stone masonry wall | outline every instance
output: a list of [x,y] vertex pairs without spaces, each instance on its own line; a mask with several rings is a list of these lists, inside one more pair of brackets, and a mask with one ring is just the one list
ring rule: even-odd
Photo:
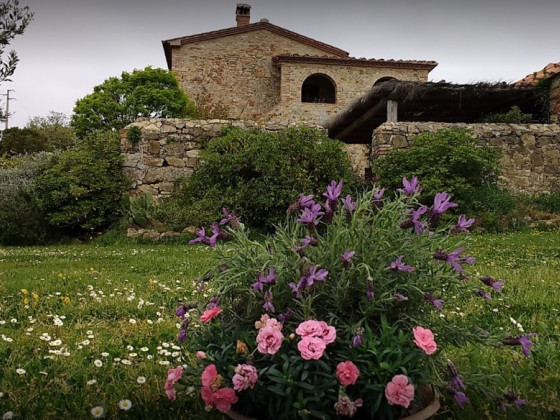
[[[300,63],[282,63],[281,70],[273,65],[272,57],[283,54],[293,54],[315,56],[325,56],[324,51],[265,30],[258,30],[205,41],[189,43],[172,49],[173,72],[178,79],[181,87],[193,100],[208,104],[223,104],[229,109],[229,117],[241,120],[320,124],[339,112],[370,89],[380,77],[394,77],[401,80],[426,81],[428,76],[427,70],[392,68],[389,61],[385,67],[368,67],[344,65],[324,65]],[[337,90],[337,104],[301,103],[301,89],[304,79],[315,73],[327,74],[335,82]]]
[[550,96],[550,118],[552,123],[560,124],[560,74],[558,74],[553,77],[551,85]]
[[502,154],[503,171],[501,179],[504,185],[513,190],[531,193],[549,193],[554,186],[560,182],[560,125],[556,124],[545,125],[491,124],[464,124],[397,122],[399,123],[385,123],[376,129],[373,134],[372,145],[372,159],[384,154],[393,147],[406,148],[410,146],[413,138],[423,132],[433,132],[443,128],[460,127],[471,129],[481,144],[485,144],[494,148]]
[[[273,124],[259,125],[253,122],[222,120],[203,120],[159,119],[141,118],[121,131],[121,151],[124,156],[123,168],[126,174],[133,183],[130,193],[134,195],[149,193],[156,199],[171,194],[174,188],[174,182],[182,177],[187,178],[193,173],[199,161],[199,152],[202,144],[212,138],[220,136],[224,125],[230,125],[244,129],[258,127],[266,131],[278,131],[294,125],[290,124]],[[137,144],[133,144],[127,137],[129,130],[133,126],[140,127],[141,139]],[[311,126],[318,129],[322,127]]]

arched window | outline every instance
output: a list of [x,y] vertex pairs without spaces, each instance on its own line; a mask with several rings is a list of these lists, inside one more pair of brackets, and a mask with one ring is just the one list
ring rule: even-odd
[[301,102],[322,103],[336,103],[336,89],[334,81],[329,77],[323,74],[313,74],[305,79],[302,85],[301,94]]
[[397,80],[396,78],[388,76],[384,76],[386,77],[382,77],[375,82],[373,86],[376,86],[382,83],[393,80]]

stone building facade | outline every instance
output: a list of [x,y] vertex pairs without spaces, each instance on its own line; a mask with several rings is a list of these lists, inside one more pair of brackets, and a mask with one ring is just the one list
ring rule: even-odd
[[250,23],[250,5],[238,4],[236,11],[237,26],[206,33],[165,40],[163,44],[169,69],[173,71],[186,93],[194,100],[204,104],[226,106],[230,118],[245,120],[320,123],[339,112],[370,89],[378,80],[391,77],[403,80],[426,81],[429,72],[438,64],[432,61],[403,61],[350,58],[348,52],[272,24],[265,19],[255,23]]
[[472,131],[476,139],[482,144],[491,146],[501,154],[503,167],[501,181],[503,185],[514,191],[529,193],[549,193],[557,186],[560,179],[560,124],[479,124],[451,123],[386,122],[373,131],[371,154],[373,160],[384,154],[391,148],[408,148],[417,135],[424,132],[434,132],[441,129],[456,127],[466,128]]

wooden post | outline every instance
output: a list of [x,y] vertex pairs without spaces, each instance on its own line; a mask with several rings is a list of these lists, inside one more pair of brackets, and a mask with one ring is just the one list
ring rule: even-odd
[[387,103],[387,122],[397,122],[398,120],[398,102],[392,100],[388,100]]

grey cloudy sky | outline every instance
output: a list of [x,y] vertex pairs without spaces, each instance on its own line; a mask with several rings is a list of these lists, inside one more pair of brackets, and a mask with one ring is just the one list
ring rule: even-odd
[[[343,49],[355,57],[398,59],[435,60],[440,64],[430,74],[430,80],[463,83],[482,81],[515,81],[551,62],[560,62],[560,0],[274,0],[246,0],[251,6],[251,23],[266,17],[274,24]],[[46,115],[52,110],[71,115],[75,101],[91,92],[93,87],[109,77],[148,66],[167,68],[161,40],[235,26],[235,0],[20,0],[20,4],[30,6],[36,17],[24,35],[17,38],[12,44],[21,60],[11,83],[0,85],[0,93],[13,88],[10,126],[24,126],[30,117]]]

